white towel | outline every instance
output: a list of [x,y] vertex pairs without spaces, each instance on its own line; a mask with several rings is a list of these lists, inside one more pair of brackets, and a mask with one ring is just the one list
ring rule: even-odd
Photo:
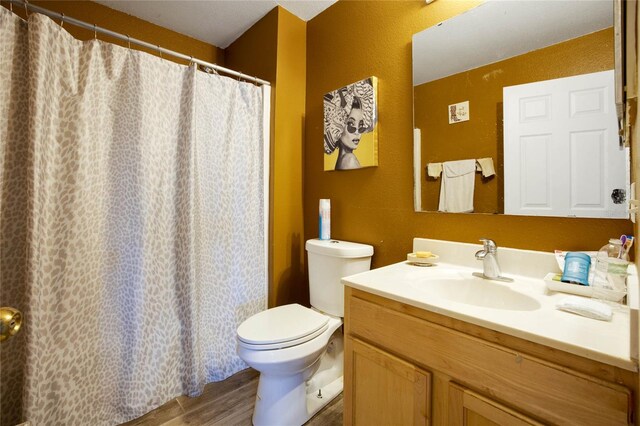
[[441,174],[443,169],[442,164],[444,163],[428,163],[427,166],[427,175],[430,177],[437,179],[439,178]]
[[488,158],[481,158],[476,160],[478,164],[477,165],[477,170],[482,172],[483,177],[487,177],[492,176],[495,174],[495,170],[492,158],[490,157],[486,157]]
[[439,204],[439,211],[460,213],[473,211],[473,200],[475,176],[475,166],[476,160],[471,159],[469,160],[452,161],[443,163],[443,174],[440,193]]
[[557,309],[566,311],[590,318],[606,321],[611,321],[613,314],[611,307],[601,302],[597,302],[593,300],[575,296],[569,296],[559,301],[556,305]]

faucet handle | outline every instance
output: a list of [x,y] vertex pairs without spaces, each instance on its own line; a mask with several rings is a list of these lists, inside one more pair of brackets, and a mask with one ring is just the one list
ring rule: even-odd
[[487,252],[492,253],[496,253],[497,249],[497,245],[496,244],[493,240],[486,238],[481,238],[479,241],[483,242],[484,248]]

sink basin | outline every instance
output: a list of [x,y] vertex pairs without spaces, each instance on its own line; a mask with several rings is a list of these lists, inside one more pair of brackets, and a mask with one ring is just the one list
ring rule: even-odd
[[474,277],[437,277],[411,282],[411,286],[432,296],[458,303],[493,309],[520,311],[531,311],[539,309],[541,305],[536,299],[527,295],[513,290],[506,285],[497,282]]

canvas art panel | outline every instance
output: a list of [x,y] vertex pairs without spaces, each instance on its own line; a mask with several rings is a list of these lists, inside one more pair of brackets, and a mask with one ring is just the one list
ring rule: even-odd
[[359,168],[378,166],[377,107],[377,86],[378,82],[376,77],[370,77],[330,92],[324,95],[324,171],[360,169]]

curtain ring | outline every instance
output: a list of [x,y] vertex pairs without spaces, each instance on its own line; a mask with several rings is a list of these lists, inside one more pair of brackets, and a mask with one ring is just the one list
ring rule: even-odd
[[97,39],[97,26],[96,24],[92,25],[94,26],[94,39]]
[[160,49],[161,49],[160,46],[161,45],[157,45],[158,52],[161,59],[163,59],[162,52]]
[[9,2],[9,8],[12,13],[13,11],[13,3],[11,2]]
[[64,13],[59,14],[61,15],[61,20],[60,27],[63,28],[64,22],[64,15],[65,17]]
[[27,19],[29,17],[28,8],[28,1],[26,0],[24,0],[25,14]]
[[189,67],[193,65],[193,56],[190,56],[189,61]]
[[258,81],[258,80],[257,76],[254,76],[254,82],[256,86],[259,86]]
[[130,37],[127,33],[126,37],[127,36],[128,43],[128,47],[129,51],[131,48]]

